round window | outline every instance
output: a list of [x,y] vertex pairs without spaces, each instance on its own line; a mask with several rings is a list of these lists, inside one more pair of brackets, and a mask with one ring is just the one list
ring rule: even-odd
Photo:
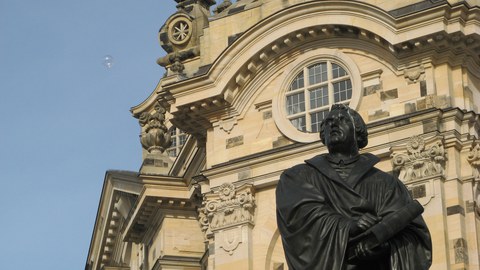
[[275,121],[281,132],[292,140],[302,142],[311,142],[319,139],[320,124],[326,116],[332,104],[343,103],[355,109],[359,101],[361,85],[359,72],[354,62],[338,50],[321,49],[303,54],[295,61],[287,67],[280,81],[280,85],[276,89],[277,93],[274,97],[273,112]]
[[186,43],[190,38],[192,34],[192,24],[190,20],[186,17],[182,16],[178,16],[170,20],[168,33],[169,39],[173,44],[180,45]]
[[323,120],[328,112],[330,105],[336,103],[348,103],[352,95],[352,84],[350,76],[342,66],[331,61],[323,61],[305,67],[298,73],[289,86],[286,92],[286,97],[285,108],[287,117],[293,125],[299,130],[305,132],[319,132],[320,124]]

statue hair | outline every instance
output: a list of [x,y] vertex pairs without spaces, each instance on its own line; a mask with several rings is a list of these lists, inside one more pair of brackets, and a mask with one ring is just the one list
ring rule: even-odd
[[[360,114],[346,105],[342,104],[332,104],[330,111],[327,115],[326,119],[330,113],[337,110],[341,110],[346,111],[349,116],[351,117],[354,124],[355,133],[355,137],[357,142],[358,149],[364,148],[368,143],[368,134],[367,127],[365,123]],[[325,144],[325,121],[322,121],[320,127],[320,137],[323,144]]]

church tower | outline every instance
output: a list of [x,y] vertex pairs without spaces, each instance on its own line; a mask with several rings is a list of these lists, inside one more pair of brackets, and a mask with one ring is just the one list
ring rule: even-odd
[[423,216],[430,230],[433,244],[433,270],[480,269],[480,211],[478,207],[480,172],[479,114],[480,94],[480,2],[476,0],[411,0],[397,1],[375,0],[236,0],[174,0],[164,4],[176,5],[177,9],[159,30],[158,38],[164,53],[156,62],[167,71],[146,101],[130,109],[140,126],[140,145],[144,148],[140,172],[107,171],[86,267],[93,270],[226,269],[287,269],[275,217],[275,187],[283,170],[328,150],[319,140],[319,126],[332,104],[343,103],[358,111],[366,122],[369,130],[369,145],[361,151],[381,157],[377,167],[398,176],[425,209]]

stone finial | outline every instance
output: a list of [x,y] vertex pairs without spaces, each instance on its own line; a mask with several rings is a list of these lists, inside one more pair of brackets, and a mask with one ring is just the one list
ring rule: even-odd
[[253,186],[251,185],[245,185],[238,187],[231,183],[224,183],[211,194],[206,195],[199,211],[199,220],[202,226],[202,230],[209,236],[212,232],[227,228],[244,224],[253,224],[255,202]]
[[400,179],[404,181],[410,181],[436,175],[440,175],[444,173],[444,169],[446,158],[447,159],[442,140],[438,140],[432,143],[427,148],[427,144],[423,138],[419,136],[413,136],[405,146],[402,147],[407,151],[395,151],[391,154],[393,169]]
[[140,136],[141,143],[144,148],[150,153],[163,153],[171,144],[171,140],[170,135],[167,128],[165,124],[165,116],[166,110],[160,104],[156,104],[153,113],[145,112],[142,113],[139,118],[139,123],[142,128],[142,132]]

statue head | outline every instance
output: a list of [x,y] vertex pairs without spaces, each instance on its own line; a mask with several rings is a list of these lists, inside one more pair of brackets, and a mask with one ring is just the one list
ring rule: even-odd
[[357,150],[365,147],[368,143],[368,134],[366,125],[361,116],[354,110],[343,104],[333,104],[330,111],[322,122],[320,128],[320,137],[322,142],[330,149],[334,147],[336,143],[346,146],[352,147],[357,146]]

